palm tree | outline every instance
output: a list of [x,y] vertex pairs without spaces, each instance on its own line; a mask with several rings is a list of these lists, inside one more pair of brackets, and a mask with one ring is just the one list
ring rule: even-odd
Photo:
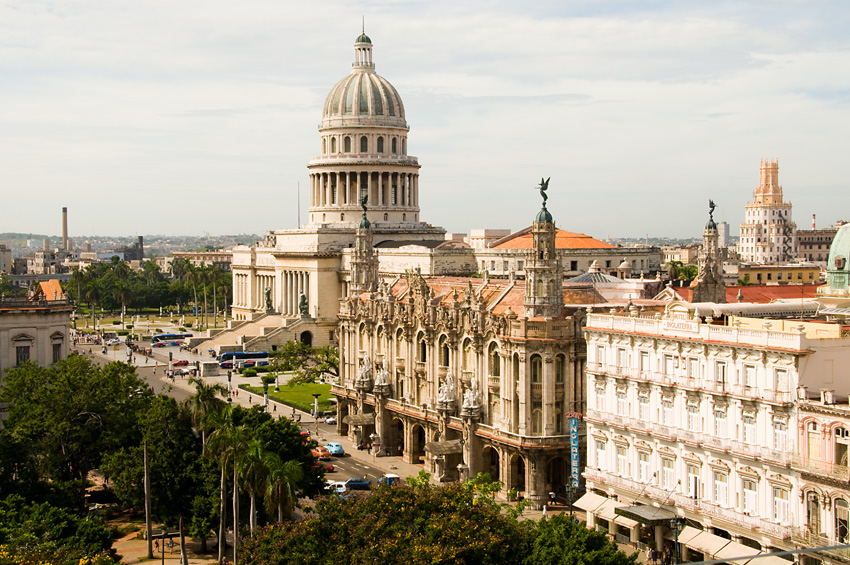
[[220,564],[224,562],[226,501],[227,497],[227,477],[228,465],[233,465],[234,480],[233,485],[233,515],[234,525],[233,530],[234,564],[236,560],[238,530],[238,494],[237,467],[236,462],[241,458],[245,445],[246,433],[243,427],[234,425],[232,410],[232,406],[226,404],[220,411],[209,414],[206,419],[209,424],[213,428],[206,445],[206,450],[209,455],[218,461],[221,466],[220,521],[218,540],[218,556]]
[[277,509],[278,516],[277,521],[282,523],[285,509],[289,513],[296,500],[296,488],[303,478],[304,474],[301,464],[296,460],[283,461],[278,454],[270,451],[265,454],[265,463],[268,473],[268,477],[266,485],[265,502],[270,513]]
[[195,377],[191,377],[188,382],[194,385],[196,389],[195,395],[186,400],[192,415],[193,425],[201,431],[202,437],[202,444],[206,446],[207,415],[221,411],[225,403],[220,396],[224,396],[228,392],[225,386],[219,383],[209,384],[201,379]]
[[249,526],[252,536],[257,525],[256,502],[257,496],[265,492],[268,475],[268,470],[265,465],[265,444],[255,437],[247,445],[238,463],[240,469],[239,473],[243,488],[249,494],[250,500]]

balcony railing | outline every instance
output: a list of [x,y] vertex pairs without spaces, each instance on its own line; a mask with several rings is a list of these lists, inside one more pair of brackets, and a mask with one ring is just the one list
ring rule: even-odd
[[[825,547],[846,544],[848,540],[842,540],[831,538],[823,534],[810,531],[809,527],[795,528],[792,531],[792,541],[809,547]],[[835,555],[846,559],[850,558],[850,548],[841,548],[839,549],[819,550],[826,554]]]
[[488,376],[487,381],[489,389],[499,390],[501,386],[501,376]]
[[794,455],[792,459],[793,467],[798,470],[826,477],[834,478],[844,481],[850,480],[850,468],[845,464],[843,465],[821,460],[810,458],[804,455]]

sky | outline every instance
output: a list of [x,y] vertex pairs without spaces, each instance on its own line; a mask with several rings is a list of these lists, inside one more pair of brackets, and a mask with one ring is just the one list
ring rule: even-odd
[[420,159],[420,219],[456,233],[479,228],[520,229],[530,224],[540,207],[540,196],[532,190],[542,177],[550,177],[549,207],[559,228],[598,237],[699,237],[707,219],[709,198],[716,202],[715,220],[729,222],[734,236],[758,184],[760,159],[779,159],[781,182],[799,228],[810,228],[813,213],[820,228],[850,217],[850,131],[850,4],[845,1],[595,1],[466,1],[120,0],[0,0],[0,232],[61,233],[61,206],[69,207],[69,235],[236,234],[297,227],[299,217],[306,222],[309,159],[319,153],[318,125],[324,100],[332,85],[349,73],[362,23],[373,42],[376,72],[390,81],[402,95],[410,128],[408,152]]

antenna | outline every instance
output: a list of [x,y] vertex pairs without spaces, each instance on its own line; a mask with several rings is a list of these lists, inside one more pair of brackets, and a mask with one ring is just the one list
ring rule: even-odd
[[365,15],[363,15],[362,18],[362,33],[365,34]]

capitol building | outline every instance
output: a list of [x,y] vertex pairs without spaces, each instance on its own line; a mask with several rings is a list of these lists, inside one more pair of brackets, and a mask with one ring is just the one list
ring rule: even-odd
[[[319,129],[318,154],[308,164],[310,192],[308,222],[299,228],[269,231],[263,240],[251,246],[237,246],[233,251],[233,320],[228,329],[212,333],[203,346],[216,352],[273,350],[291,339],[319,346],[335,344],[340,302],[357,290],[351,283],[357,262],[355,243],[357,229],[365,218],[370,227],[372,253],[377,264],[376,278],[390,282],[414,270],[425,276],[474,276],[510,279],[526,277],[526,257],[532,245],[531,227],[518,231],[483,229],[467,241],[447,236],[445,229],[423,222],[420,213],[420,163],[409,151],[409,127],[402,98],[394,86],[376,72],[371,39],[364,32],[355,39],[352,70],[332,87],[324,103]],[[653,275],[660,269],[661,253],[654,247],[620,248],[582,234],[557,230],[555,247],[566,277],[584,274],[596,263],[600,271],[613,275],[628,273]]]

